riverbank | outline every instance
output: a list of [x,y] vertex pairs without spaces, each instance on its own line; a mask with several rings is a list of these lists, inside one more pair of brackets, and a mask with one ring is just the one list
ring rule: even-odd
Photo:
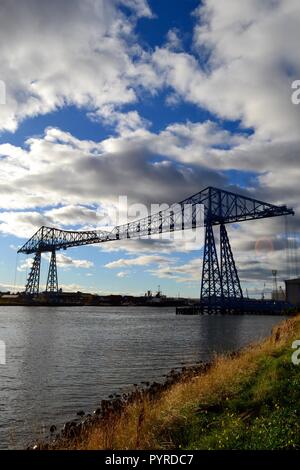
[[39,449],[215,449],[300,449],[300,366],[293,365],[291,358],[293,351],[291,347],[293,341],[300,338],[300,315],[284,321],[274,328],[271,336],[260,343],[249,346],[238,353],[216,357],[211,365],[200,364],[194,368],[186,369],[179,374],[171,373],[164,384],[146,384],[145,389],[138,389],[126,396],[117,396],[110,401],[104,400],[92,416],[87,416],[79,422],[67,423],[62,432],[49,442],[36,443],[34,448]]
[[197,301],[196,299],[180,298],[172,298],[158,294],[155,295],[149,294],[143,296],[121,295],[100,295],[78,292],[66,292],[50,293],[44,292],[34,295],[29,295],[25,293],[12,294],[0,292],[0,307],[16,306],[39,307],[100,307],[114,307],[118,306],[143,307],[173,307],[194,305]]

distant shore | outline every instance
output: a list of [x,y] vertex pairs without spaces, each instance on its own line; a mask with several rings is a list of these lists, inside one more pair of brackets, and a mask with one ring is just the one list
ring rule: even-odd
[[67,423],[60,432],[53,425],[49,439],[31,444],[30,449],[78,449],[210,449],[300,449],[300,429],[299,425],[300,405],[300,367],[293,364],[291,360],[293,340],[300,339],[300,315],[282,322],[274,328],[270,337],[238,352],[217,356],[211,364],[200,363],[193,367],[185,368],[178,372],[174,370],[168,375],[164,383],[147,384],[142,388],[136,386],[130,394],[112,396],[110,400],[103,400],[92,415],[86,415],[80,410],[75,420]]
[[168,297],[160,294],[154,295],[135,296],[127,295],[97,295],[88,293],[76,292],[69,292],[47,293],[43,292],[35,295],[30,295],[23,293],[14,294],[6,293],[0,294],[0,306],[28,306],[32,307],[39,306],[56,307],[60,306],[67,307],[74,307],[94,306],[103,307],[126,306],[137,306],[142,307],[146,306],[155,307],[168,307],[187,306],[194,305],[197,301],[196,299],[176,298]]

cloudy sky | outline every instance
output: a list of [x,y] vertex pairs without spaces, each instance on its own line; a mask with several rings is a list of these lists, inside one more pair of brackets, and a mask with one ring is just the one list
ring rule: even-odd
[[[300,153],[300,106],[292,103],[292,83],[300,78],[300,5],[298,0],[226,0],[226,7],[218,0],[53,0],[0,0],[0,79],[6,88],[6,104],[0,104],[0,232],[1,239],[0,289],[22,288],[32,259],[16,254],[16,249],[42,225],[73,229],[99,228],[111,224],[121,196],[127,196],[129,204],[168,203],[178,201],[211,185],[247,194],[277,204],[287,204],[300,213],[299,157]],[[94,246],[71,249],[58,255],[60,284],[66,289],[108,293],[142,293],[159,285],[168,295],[198,296],[202,259],[202,235],[195,240],[190,233],[185,239],[173,239],[115,242]],[[285,251],[285,219],[276,219],[244,223],[230,228],[233,247],[244,289],[259,296],[266,281],[266,290],[272,286],[271,269],[278,269],[281,281],[288,273],[286,258],[290,256],[290,275],[296,275],[297,267],[292,254]],[[299,216],[289,219],[290,245],[296,245]],[[43,275],[45,280],[48,258],[43,258]]]

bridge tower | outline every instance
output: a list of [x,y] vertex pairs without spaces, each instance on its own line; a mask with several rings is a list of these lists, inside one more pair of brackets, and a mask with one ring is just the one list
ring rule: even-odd
[[25,293],[31,295],[37,295],[39,292],[40,275],[41,259],[41,252],[37,251],[35,255],[31,269],[28,276],[27,283],[25,289]]
[[243,294],[237,270],[225,224],[220,223],[220,262],[218,258],[213,228],[212,224],[208,221],[206,225],[202,273],[201,290],[201,300],[206,302],[209,309],[219,301],[224,302],[243,298]]
[[[41,258],[41,251],[37,251],[34,258],[31,269],[30,270],[25,289],[25,293],[29,295],[38,295],[40,287],[40,280]],[[47,280],[46,288],[46,292],[51,293],[58,293],[58,279],[57,272],[56,251],[52,249]]]
[[52,250],[50,259],[48,275],[46,287],[46,292],[55,293],[59,292],[58,291],[58,281],[57,270],[56,255],[56,251]]
[[217,299],[223,297],[223,286],[221,281],[221,277],[219,264],[214,236],[213,227],[210,223],[207,223],[205,231],[205,240],[203,262],[202,276],[201,287],[201,300],[207,300],[210,305],[213,302]]
[[243,299],[243,294],[237,270],[233,255],[228,236],[225,224],[220,224],[220,245],[221,267],[220,271],[223,294],[223,296],[226,300],[226,298]]

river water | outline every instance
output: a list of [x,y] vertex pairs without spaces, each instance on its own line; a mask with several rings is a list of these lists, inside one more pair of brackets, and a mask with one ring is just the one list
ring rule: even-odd
[[78,410],[89,412],[96,408],[100,401],[111,394],[130,390],[134,383],[139,384],[143,381],[161,381],[170,369],[195,364],[198,360],[208,361],[214,353],[234,350],[268,335],[273,327],[282,318],[263,316],[175,316],[175,308],[125,307],[78,307],[74,308],[22,307],[0,307],[0,340],[6,343],[6,364],[0,364],[0,449],[23,448],[33,437],[46,435],[52,423],[58,427],[68,420],[74,419]]

